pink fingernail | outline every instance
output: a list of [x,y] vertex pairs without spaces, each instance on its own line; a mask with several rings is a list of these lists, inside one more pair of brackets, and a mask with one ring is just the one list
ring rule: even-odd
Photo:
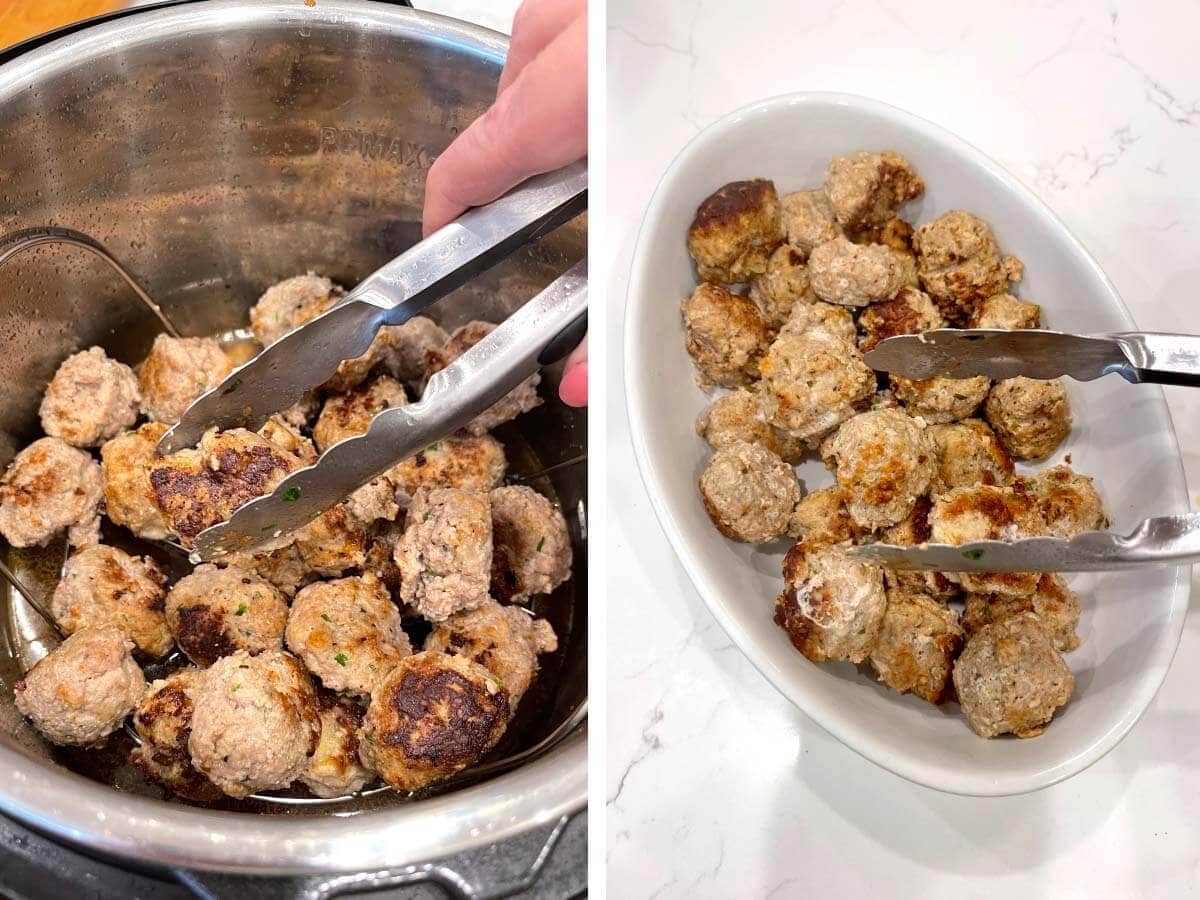
[[559,392],[561,400],[567,405],[573,407],[587,407],[588,396],[587,363],[581,362],[566,372],[560,384]]

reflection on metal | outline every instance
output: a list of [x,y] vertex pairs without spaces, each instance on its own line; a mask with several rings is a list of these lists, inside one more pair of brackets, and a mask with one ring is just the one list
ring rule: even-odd
[[34,595],[20,580],[4,561],[0,557],[0,576],[11,585],[38,614],[42,618],[53,628],[60,638],[64,636],[55,619]]
[[179,332],[170,320],[127,269],[97,240],[81,232],[65,228],[47,226],[23,229],[0,236],[0,266],[25,250],[44,244],[64,244],[84,249],[105,261],[126,283],[134,292],[142,304],[155,315],[170,336],[179,337]]

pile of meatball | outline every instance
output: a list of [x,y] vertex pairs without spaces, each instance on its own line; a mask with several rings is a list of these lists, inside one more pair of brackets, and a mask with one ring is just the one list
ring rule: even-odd
[[[130,718],[139,740],[130,760],[155,781],[190,800],[205,801],[303,785],[317,797],[342,797],[382,780],[398,790],[417,791],[472,765],[496,745],[538,671],[538,656],[557,649],[555,630],[526,609],[532,597],[549,594],[571,576],[571,545],[563,514],[549,499],[526,486],[503,485],[507,458],[490,430],[539,404],[536,374],[453,436],[433,442],[266,552],[236,554],[198,567],[172,585],[156,561],[101,542],[101,516],[140,539],[191,544],[196,535],[341,440],[364,432],[375,414],[419,394],[429,377],[481,340],[495,326],[474,321],[450,333],[420,316],[399,327],[383,327],[364,357],[343,362],[333,380],[257,430],[209,431],[197,447],[158,458],[155,443],[195,398],[230,374],[232,364],[216,339],[159,335],[136,372],[94,346],[64,361],[47,388],[39,411],[45,435],[17,454],[0,480],[0,532],[12,547],[39,547],[65,536],[71,550],[49,606],[65,639],[15,686],[15,705],[50,743],[75,747],[100,746]],[[270,287],[250,311],[252,333],[263,347],[334,305],[343,292],[328,280],[309,273]],[[148,685],[141,667],[177,649],[188,662]],[[410,634],[428,633],[416,648]]]
[[[1080,598],[1054,573],[901,572],[863,563],[846,556],[853,544],[879,541],[907,546],[1048,535],[1066,537],[1108,525],[1094,482],[1062,463],[1018,473],[1013,461],[1048,461],[1071,430],[1071,411],[1062,383],[1018,377],[993,383],[984,377],[913,380],[871,371],[863,354],[888,337],[950,327],[1020,329],[1041,327],[1040,305],[1012,295],[1024,266],[1001,252],[986,221],[957,209],[915,227],[900,216],[904,205],[922,195],[925,184],[905,158],[888,150],[833,157],[822,185],[780,197],[769,179],[727,183],[700,204],[686,239],[701,282],[681,306],[686,347],[703,390],[723,389],[698,419],[696,429],[713,450],[698,486],[712,523],[729,539],[758,544],[785,538],[795,541],[783,564],[784,589],[775,602],[775,618],[800,653],[814,662],[846,661],[867,666],[886,686],[936,704],[956,698],[971,728],[981,737],[1038,735],[1073,694],[1074,677],[1060,654],[1076,649]],[[816,453],[833,473],[834,485],[805,494],[792,466]]]

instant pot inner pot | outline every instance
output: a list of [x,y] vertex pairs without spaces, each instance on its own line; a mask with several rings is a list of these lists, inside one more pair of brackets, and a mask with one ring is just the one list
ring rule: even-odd
[[[157,28],[158,13],[147,12],[137,37],[55,56],[51,45],[37,81],[7,90],[0,78],[0,232],[43,225],[70,226],[95,237],[132,270],[184,335],[214,335],[245,327],[249,307],[270,283],[311,269],[350,286],[419,239],[424,179],[435,156],[492,100],[502,61],[497,51],[405,29],[353,27],[336,15],[296,4],[295,12],[269,19],[236,13],[201,18],[188,30]],[[65,356],[95,343],[130,365],[146,355],[160,326],[105,264],[76,247],[43,247],[19,256],[0,271],[0,462],[40,435],[37,407],[46,384]],[[585,465],[565,466],[531,483],[561,503],[575,542],[575,579],[534,606],[560,634],[560,651],[541,660],[542,670],[493,759],[536,743],[568,715],[586,696]],[[48,747],[12,707],[11,685],[50,647],[51,633],[19,596],[6,588],[0,668],[0,739],[20,749],[34,764],[62,766],[125,791],[179,802],[126,763],[130,738],[118,732],[103,751],[74,751]],[[584,255],[587,232],[582,218],[541,239],[433,307],[432,316],[448,329],[474,318],[499,321]],[[555,401],[559,370],[544,374],[545,405],[498,430],[514,474],[532,473],[579,456],[586,451],[586,417]],[[66,552],[61,544],[34,552],[5,549],[8,564],[43,598],[50,597]],[[392,791],[327,806],[224,801],[223,808],[265,813],[343,811],[407,802]]]

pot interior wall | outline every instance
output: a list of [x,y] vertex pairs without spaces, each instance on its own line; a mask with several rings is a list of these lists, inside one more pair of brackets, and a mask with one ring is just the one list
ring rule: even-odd
[[[66,58],[40,49],[46,60],[35,81],[7,84],[0,67],[0,232],[45,225],[73,227],[97,238],[130,268],[183,334],[213,334],[246,326],[248,307],[273,281],[311,269],[349,286],[419,239],[424,179],[435,156],[492,100],[502,59],[501,45],[427,36],[411,26],[350,27],[332,2],[267,17],[226,4],[199,4],[192,28],[159,28],[157,11],[133,17],[146,24],[134,39],[89,44]],[[46,247],[22,255],[0,269],[0,462],[39,435],[37,407],[43,387],[66,355],[94,343],[128,364],[144,357],[159,327],[107,267],[78,248]],[[525,249],[436,306],[433,316],[448,328],[476,317],[499,321],[584,254],[586,229],[581,218]],[[530,744],[553,728],[586,695],[586,580],[580,576],[540,605],[566,640],[550,660],[499,754]],[[0,739],[17,745],[32,759],[61,764],[132,791],[162,796],[123,764],[120,738],[108,754],[65,753],[47,748],[13,710],[9,687],[43,650],[44,630],[18,597],[10,595],[3,621],[8,652],[0,661]],[[552,400],[559,373],[554,369],[543,380],[548,403],[497,434],[509,450],[512,472],[529,472],[575,457],[586,450],[586,418]],[[575,537],[577,574],[586,571],[581,516],[586,495],[586,467],[560,469],[537,485],[561,502]],[[6,554],[39,593],[52,591],[64,549]],[[221,16],[202,15],[205,6],[221,6]]]

